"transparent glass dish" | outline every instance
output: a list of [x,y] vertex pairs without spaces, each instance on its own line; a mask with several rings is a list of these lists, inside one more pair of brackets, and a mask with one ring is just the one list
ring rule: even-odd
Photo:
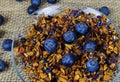
[[[35,12],[31,15],[30,15],[24,19],[23,20],[23,21],[20,25],[16,30],[16,31],[13,36],[13,42],[12,46],[11,57],[14,68],[17,73],[17,74],[23,82],[29,82],[30,80],[29,81],[29,76],[23,71],[24,69],[24,64],[23,66],[19,58],[14,55],[16,54],[14,50],[14,45],[16,45],[15,41],[17,40],[18,42],[20,39],[20,37],[25,37],[27,33],[27,30],[31,29],[29,28],[29,24],[32,24],[30,23],[34,24],[35,20],[37,20],[43,12],[44,13],[46,14],[44,15],[53,15],[57,13],[59,13],[66,9],[75,9],[73,10],[77,9],[81,9],[81,11],[84,11],[86,13],[90,13],[90,12],[95,14],[97,16],[102,14],[102,13],[90,7],[84,6],[83,4],[69,3],[65,4],[67,3],[62,4],[64,3],[60,3],[58,4],[52,5],[52,8],[49,4],[48,7],[43,8]],[[118,68],[116,72],[115,71],[115,76],[112,77],[114,78],[110,81],[116,82],[118,78],[118,76],[120,76],[119,70],[120,70],[119,66],[120,68],[119,60],[118,62],[118,66],[117,66]],[[113,23],[116,28],[117,31],[120,37],[120,29],[118,28],[117,27],[115,23],[108,18],[108,22]],[[47,11],[48,9],[52,11]]]

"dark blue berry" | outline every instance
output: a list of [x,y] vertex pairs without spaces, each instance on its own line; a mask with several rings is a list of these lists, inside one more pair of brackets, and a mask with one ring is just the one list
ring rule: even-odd
[[49,38],[45,40],[44,45],[44,49],[50,52],[54,52],[57,48],[57,41],[53,38]]
[[104,15],[108,16],[110,13],[110,11],[108,7],[104,6],[102,7],[98,10],[104,14]]
[[47,2],[53,4],[57,2],[57,0],[47,0]]
[[87,41],[83,47],[84,50],[88,52],[92,52],[95,51],[95,50],[97,47],[96,43],[94,41],[90,40],[88,41]]
[[32,14],[34,12],[38,9],[37,7],[30,5],[32,6],[29,6],[27,10],[28,14]]
[[71,23],[69,26],[68,24],[68,28],[71,28],[72,27]]
[[53,30],[51,30],[50,33],[50,35],[53,35],[55,31]]
[[25,61],[22,61],[22,65],[26,64],[25,63]]
[[24,0],[17,0],[15,1],[21,2]]
[[26,42],[26,38],[22,38],[20,39],[21,43],[25,43]]
[[46,73],[50,73],[51,71],[48,67],[45,71]]
[[76,39],[76,34],[72,31],[68,31],[63,34],[63,38],[66,43],[73,43]]
[[36,7],[39,7],[41,3],[41,0],[31,0],[31,4]]
[[35,30],[40,31],[42,31],[42,28],[40,27],[35,27]]
[[6,66],[4,61],[2,60],[0,60],[0,71],[4,71]]
[[29,66],[32,66],[34,64],[30,63]]
[[73,10],[72,12],[73,16],[76,16],[78,14],[78,10]]
[[77,24],[76,24],[75,28],[76,32],[83,35],[87,33],[88,31],[88,27],[85,23],[81,22]]
[[12,43],[13,41],[10,39],[4,39],[3,43],[2,44],[2,48],[6,51],[11,51]]
[[103,26],[104,24],[105,23],[101,22],[100,21],[99,26]]
[[62,64],[65,66],[72,66],[74,64],[75,60],[75,58],[73,54],[65,54],[62,59]]
[[1,14],[0,16],[0,25],[2,25],[4,21],[4,18]]
[[81,43],[78,43],[79,48],[81,45]]
[[98,61],[94,59],[91,59],[87,61],[86,64],[87,69],[91,72],[94,72],[98,70],[99,69],[99,65]]

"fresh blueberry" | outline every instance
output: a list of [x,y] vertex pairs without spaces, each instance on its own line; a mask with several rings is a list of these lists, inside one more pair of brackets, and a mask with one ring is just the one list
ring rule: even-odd
[[29,6],[27,10],[28,14],[31,14],[37,10],[38,8],[32,5],[30,6]]
[[90,40],[88,41],[87,41],[83,47],[84,50],[88,52],[93,52],[97,47],[96,43],[94,41]]
[[86,62],[86,66],[89,71],[94,72],[98,70],[99,69],[99,65],[98,61],[94,59],[91,59]]
[[104,14],[104,15],[108,16],[110,13],[110,11],[108,7],[104,6],[102,7],[98,10]]
[[0,25],[2,25],[4,21],[4,18],[1,14],[0,16]]
[[63,38],[66,43],[73,43],[76,39],[76,34],[72,31],[68,31],[63,34]]
[[79,23],[75,26],[75,28],[76,32],[83,35],[87,33],[88,29],[88,27],[85,23],[81,22]]
[[57,2],[57,0],[47,0],[47,2],[53,4]]
[[21,2],[24,0],[17,0],[15,1]]
[[11,51],[12,43],[13,41],[10,39],[5,39],[2,44],[2,48],[6,51]]
[[50,73],[51,71],[48,67],[45,71],[46,73]]
[[0,60],[0,71],[4,71],[6,66],[4,61],[2,60]]
[[36,7],[39,7],[41,3],[41,0],[31,0],[31,4]]
[[75,59],[74,55],[69,53],[70,54],[65,54],[62,59],[62,64],[65,66],[72,66],[74,64],[75,60]]
[[54,52],[57,48],[57,41],[53,38],[49,38],[45,40],[44,45],[44,49],[50,52]]

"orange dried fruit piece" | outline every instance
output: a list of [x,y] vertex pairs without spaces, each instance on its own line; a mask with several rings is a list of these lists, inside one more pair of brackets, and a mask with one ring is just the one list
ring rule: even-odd
[[107,81],[111,79],[112,78],[111,75],[104,75],[103,78],[103,80]]
[[87,80],[87,78],[83,77],[85,78],[81,78],[80,77],[79,82],[86,82]]
[[34,64],[33,62],[33,67],[37,67],[39,65],[36,61]]
[[20,54],[24,53],[25,50],[24,47],[20,46],[22,47],[19,47],[18,54]]

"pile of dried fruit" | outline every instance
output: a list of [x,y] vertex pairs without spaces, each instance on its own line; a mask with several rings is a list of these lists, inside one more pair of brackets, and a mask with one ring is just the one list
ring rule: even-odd
[[96,81],[100,82],[107,81],[111,79],[117,67],[116,66],[117,60],[120,50],[119,43],[119,39],[117,34],[114,28],[111,24],[106,21],[106,16],[103,15],[101,16],[94,17],[94,14],[90,13],[91,14],[85,14],[85,13],[78,10],[74,10],[66,9],[62,14],[58,14],[52,17],[50,16],[46,16],[42,15],[40,19],[34,24],[30,25],[31,29],[27,31],[29,32],[28,33],[26,37],[22,37],[20,41],[20,45],[14,50],[17,50],[19,56],[22,62],[25,66],[25,71],[29,74],[31,79],[36,82],[38,81],[41,82],[52,82],[56,81],[61,82],[91,82]]

